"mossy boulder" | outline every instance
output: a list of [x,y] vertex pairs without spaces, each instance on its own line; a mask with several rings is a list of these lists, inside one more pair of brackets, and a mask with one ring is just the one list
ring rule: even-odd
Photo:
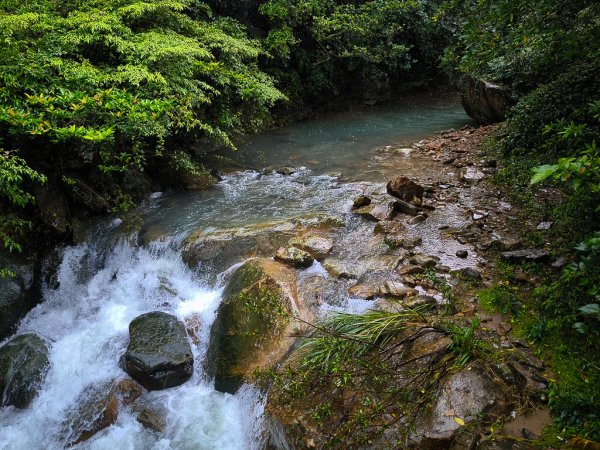
[[23,261],[1,255],[0,258],[0,268],[5,268],[12,271],[16,275],[12,278],[0,277],[0,341],[12,335],[16,331],[19,321],[40,301],[39,288],[39,268],[35,261],[23,260]]
[[33,400],[44,380],[49,367],[49,361],[48,357],[49,347],[48,343],[38,335],[31,333],[17,336],[0,348],[0,392],[2,396],[0,400],[0,406],[12,405],[18,408],[27,408]]
[[193,372],[193,356],[186,332],[185,325],[174,316],[163,312],[155,311],[137,317],[129,324],[130,341],[124,357],[124,365],[128,374],[148,390],[158,390],[181,385],[189,379]]
[[515,102],[511,88],[490,82],[470,77],[465,77],[460,84],[461,98],[463,107],[468,115],[481,124],[489,124],[499,122],[505,120],[508,110]]
[[254,259],[248,261],[237,269],[232,276],[223,293],[223,299],[212,327],[208,355],[208,359],[213,365],[212,370],[215,376],[215,389],[226,392],[236,392],[245,376],[251,375],[253,371],[267,368],[281,361],[294,343],[293,335],[303,326],[295,319],[310,320],[311,316],[306,307],[299,302],[295,284],[296,280],[294,271],[283,265],[268,259]]

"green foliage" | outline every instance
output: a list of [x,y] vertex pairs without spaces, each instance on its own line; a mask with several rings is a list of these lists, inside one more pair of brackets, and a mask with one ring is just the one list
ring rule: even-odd
[[148,157],[161,154],[168,146],[168,140],[179,134],[206,135],[221,143],[231,145],[227,134],[258,126],[255,119],[283,95],[274,88],[272,81],[256,67],[261,52],[257,43],[247,38],[239,25],[230,20],[202,18],[200,4],[193,0],[175,1],[110,1],[67,4],[40,0],[32,2],[6,5],[0,19],[0,130],[12,144],[42,145],[54,152],[59,150],[75,152],[92,149],[99,168],[104,171],[122,171],[132,166],[143,167]]
[[296,89],[303,97],[313,101],[321,97],[323,93],[338,95],[349,90],[356,94],[388,89],[392,85],[400,85],[404,82],[416,79],[423,79],[436,73],[438,60],[442,52],[444,31],[433,19],[437,2],[418,0],[379,0],[364,2],[341,0],[270,0],[260,5],[259,11],[269,20],[270,28],[264,43],[272,58],[270,68],[277,73],[281,64],[290,64],[292,69],[284,74],[285,79],[296,80]]
[[446,326],[446,328],[452,340],[452,343],[449,348],[457,354],[455,364],[459,367],[464,367],[473,359],[477,357],[485,346],[482,340],[476,337],[476,331],[479,329],[480,323],[478,319],[473,319],[471,323],[465,327],[461,327],[449,322]]
[[29,167],[23,159],[13,154],[0,150],[0,195],[8,200],[12,205],[20,207],[25,207],[26,205],[34,203],[34,197],[29,193],[23,190],[23,183],[28,182],[36,182],[45,183],[47,178]]

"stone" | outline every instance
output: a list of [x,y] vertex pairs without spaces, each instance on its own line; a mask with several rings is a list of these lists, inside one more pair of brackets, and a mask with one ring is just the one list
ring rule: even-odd
[[536,228],[536,230],[548,230],[552,227],[553,223],[552,221],[541,221]]
[[394,235],[388,235],[384,237],[384,242],[389,246],[393,248],[403,247],[408,250],[413,249],[418,246],[422,244],[422,238],[418,237],[405,237]]
[[349,288],[348,289],[348,294],[352,297],[364,299],[369,300],[373,299],[379,292],[379,288],[375,286],[370,285],[361,283],[358,283]]
[[0,267],[8,269],[14,272],[15,278],[5,277],[0,277],[0,342],[11,335],[15,332],[20,321],[35,305],[38,301],[40,297],[38,293],[37,271],[34,263],[27,263],[21,264],[7,258],[0,258]]
[[334,244],[331,239],[321,236],[308,234],[306,235],[294,238],[289,241],[290,245],[308,253],[316,260],[321,261],[327,257],[331,253]]
[[501,253],[501,257],[504,261],[513,263],[526,262],[547,262],[550,258],[550,253],[543,249],[525,249],[523,250],[506,251]]
[[480,414],[485,413],[502,415],[507,410],[506,401],[501,388],[492,381],[485,371],[473,365],[469,370],[464,369],[448,376],[441,382],[431,408],[417,419],[415,429],[413,433],[413,441],[419,442],[418,448],[427,449],[446,448],[461,427],[455,418],[462,420],[466,424],[477,419]]
[[467,76],[459,84],[459,89],[461,93],[462,104],[467,114],[475,120],[482,124],[489,124],[499,122],[504,120],[509,109],[514,103],[513,92],[508,87],[483,80]]
[[415,216],[418,214],[419,210],[418,208],[410,203],[406,202],[402,200],[396,200],[394,203],[394,210],[407,215]]
[[282,167],[276,170],[276,173],[282,175],[286,176],[293,175],[295,172],[296,174],[296,169],[292,167],[286,166],[284,167]]
[[61,434],[65,441],[67,448],[88,440],[100,431],[117,422],[120,405],[129,405],[141,395],[142,391],[140,386],[128,379],[122,379],[102,383],[98,385],[90,385],[83,391],[75,402],[73,408],[68,411],[61,427]]
[[394,213],[394,202],[384,202],[377,203],[371,203],[367,206],[362,207],[354,210],[355,213],[369,220],[376,221],[390,220]]
[[426,269],[432,268],[436,266],[439,258],[431,256],[421,254],[417,254],[409,259],[410,264],[422,267]]
[[49,361],[48,356],[49,344],[37,334],[29,333],[14,337],[0,348],[0,391],[1,395],[0,406],[12,405],[18,408],[27,408],[32,402],[43,383],[49,368]]
[[70,182],[65,184],[65,189],[75,205],[88,211],[95,214],[99,214],[108,211],[108,203],[103,197],[84,181],[74,177],[70,177]]
[[401,266],[398,268],[398,272],[401,276],[406,275],[410,275],[419,274],[424,272],[424,268],[418,265],[410,264],[412,265],[407,265]]
[[401,299],[409,296],[413,296],[419,292],[410,288],[405,287],[403,283],[391,281],[386,281],[379,291],[383,295]]
[[402,233],[406,231],[406,226],[400,222],[394,221],[379,221],[375,226],[374,230],[374,234],[382,234],[386,235],[391,234],[398,234]]
[[408,220],[407,224],[414,225],[419,224],[425,222],[428,217],[426,214],[420,214]]
[[185,325],[174,316],[163,312],[156,311],[140,315],[132,321],[129,326],[130,341],[124,356],[124,365],[128,374],[148,390],[158,390],[178,386],[184,383],[192,376],[194,360],[192,350],[186,334]]
[[424,187],[418,184],[406,177],[402,176],[399,176],[394,179],[389,181],[386,186],[386,189],[389,194],[406,202],[419,206],[422,204],[424,191],[425,191]]
[[475,168],[471,167],[465,167],[460,170],[459,175],[459,179],[463,182],[468,185],[475,185],[480,181],[485,178],[485,174],[479,170]]
[[481,273],[477,270],[471,267],[465,267],[467,268],[463,268],[458,271],[461,276],[465,278],[473,280],[478,281],[482,279],[482,277]]
[[138,422],[146,428],[159,433],[164,432],[167,424],[167,410],[163,407],[152,404],[146,404],[142,406],[140,411],[136,418]]
[[244,378],[252,374],[254,370],[265,370],[279,363],[294,344],[296,335],[313,319],[312,313],[308,310],[297,295],[295,271],[286,266],[268,259],[259,258],[247,261],[233,273],[222,294],[223,299],[218,309],[216,318],[211,328],[207,360],[210,365],[208,372],[215,377],[215,388],[222,392],[234,393],[241,385]]
[[493,239],[493,244],[498,247],[502,251],[510,251],[518,249],[522,244],[522,240],[512,237],[500,237],[494,241]]
[[[415,295],[410,297],[409,297],[402,302],[402,305],[407,308],[412,309],[434,306],[438,303],[434,297],[426,295]],[[415,293],[419,291],[414,290]]]
[[456,256],[460,258],[467,258],[468,255],[468,251],[466,250],[457,250],[456,252]]
[[352,209],[357,209],[371,204],[371,198],[365,195],[359,195],[354,199]]
[[307,268],[311,266],[314,262],[314,258],[307,252],[298,248],[294,247],[280,247],[275,256],[275,260],[282,262],[293,267],[300,268]]
[[358,278],[359,274],[357,271],[346,262],[344,260],[336,258],[331,258],[324,261],[323,267],[329,275],[335,278],[343,279],[347,279]]

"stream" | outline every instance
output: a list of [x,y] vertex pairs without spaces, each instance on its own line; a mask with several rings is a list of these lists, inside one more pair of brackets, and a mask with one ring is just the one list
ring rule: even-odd
[[[128,344],[128,323],[142,313],[158,310],[173,314],[184,321],[193,315],[197,321],[197,342],[192,345],[195,361],[193,378],[179,387],[144,394],[145,399],[163,405],[168,412],[165,431],[161,434],[145,429],[136,419],[134,411],[127,407],[120,410],[117,422],[74,448],[95,449],[252,449],[262,446],[262,413],[265,402],[257,388],[245,384],[234,396],[216,391],[203,365],[211,328],[221,297],[224,273],[192,269],[182,261],[181,249],[188,234],[197,231],[207,232],[321,214],[337,218],[347,225],[340,233],[341,257],[353,258],[351,240],[363,232],[361,219],[348,214],[353,197],[364,191],[366,183],[382,185],[391,175],[426,176],[431,162],[404,149],[436,132],[470,123],[457,99],[425,95],[407,97],[397,104],[335,114],[312,121],[303,122],[247,139],[242,145],[245,170],[225,175],[224,181],[205,191],[173,194],[153,193],[139,208],[141,223],[134,232],[126,221],[119,218],[108,219],[91,230],[83,244],[60,249],[57,262],[48,261],[42,303],[32,310],[21,323],[17,334],[35,332],[52,342],[49,358],[51,366],[40,393],[25,411],[10,407],[0,408],[0,450],[62,449],[65,445],[65,418],[87,387],[125,376],[118,362]],[[344,285],[322,309],[360,310],[365,306],[347,297]],[[272,170],[286,165],[296,168],[295,174],[284,176]],[[310,270],[327,277],[319,264]],[[424,247],[437,245],[424,240]]]

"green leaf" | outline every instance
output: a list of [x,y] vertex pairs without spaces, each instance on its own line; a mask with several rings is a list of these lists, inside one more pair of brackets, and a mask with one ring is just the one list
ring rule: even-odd
[[558,170],[558,165],[543,165],[537,167],[533,169],[534,173],[530,181],[531,186],[532,185],[540,182],[554,174]]
[[579,308],[579,310],[582,314],[586,315],[590,315],[599,314],[600,312],[600,305],[596,303],[591,303],[593,304],[588,304]]

